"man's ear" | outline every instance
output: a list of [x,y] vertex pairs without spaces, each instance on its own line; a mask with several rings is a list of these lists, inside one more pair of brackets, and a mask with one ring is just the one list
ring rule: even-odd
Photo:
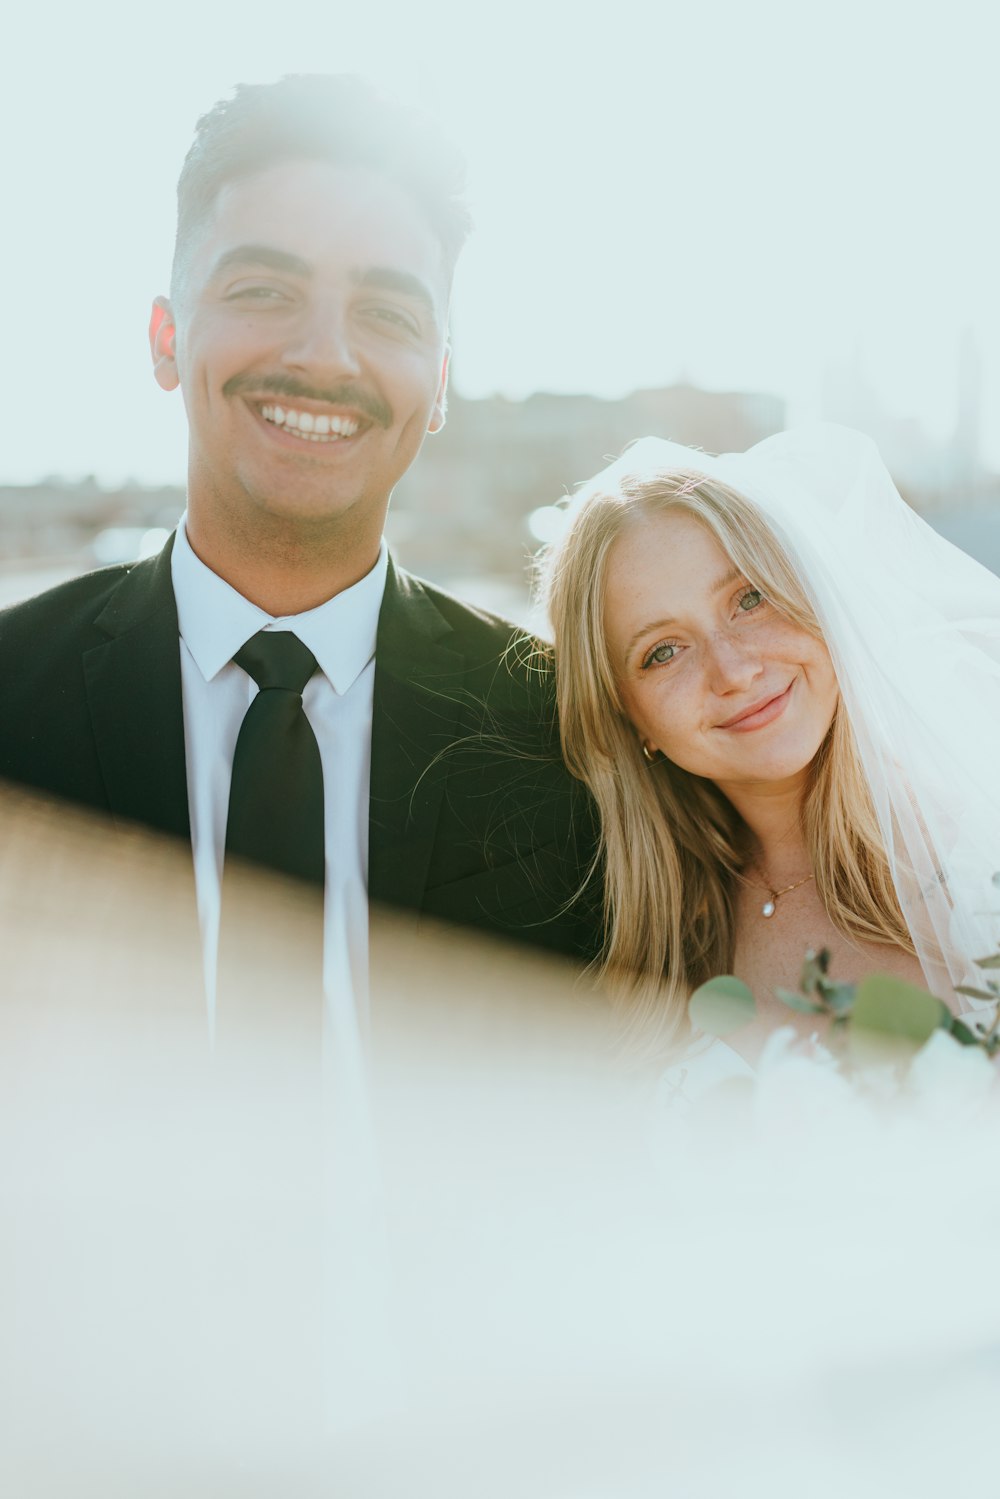
[[173,312],[169,300],[161,295],[154,299],[149,328],[149,338],[155,378],[163,390],[171,391],[177,388],[179,384],[175,352],[176,330]]
[[447,390],[450,354],[450,348],[446,348],[443,358],[440,381],[429,420],[427,429],[429,433],[435,433],[441,430],[445,424],[447,407]]

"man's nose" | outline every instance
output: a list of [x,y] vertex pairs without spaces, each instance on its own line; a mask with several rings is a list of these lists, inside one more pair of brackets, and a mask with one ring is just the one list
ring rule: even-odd
[[283,362],[288,366],[333,380],[358,377],[361,367],[350,319],[346,309],[331,299],[304,310],[284,350]]
[[763,663],[759,654],[745,640],[741,641],[727,632],[720,632],[709,640],[707,648],[710,684],[717,693],[724,693],[745,690],[763,673]]

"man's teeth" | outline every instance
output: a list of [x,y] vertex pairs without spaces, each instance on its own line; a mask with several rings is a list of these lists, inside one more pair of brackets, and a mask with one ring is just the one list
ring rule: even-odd
[[287,410],[277,405],[263,405],[261,411],[264,419],[298,436],[312,441],[329,442],[355,435],[359,428],[359,422],[337,416],[316,415],[303,411]]

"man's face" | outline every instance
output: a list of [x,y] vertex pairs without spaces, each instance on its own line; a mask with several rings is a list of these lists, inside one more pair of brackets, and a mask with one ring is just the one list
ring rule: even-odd
[[413,461],[425,435],[443,425],[448,279],[439,242],[408,193],[371,171],[310,161],[290,161],[224,187],[182,270],[176,307],[158,300],[151,330],[156,378],[166,390],[181,386],[189,422],[189,505],[192,522],[242,526],[254,509],[296,521],[335,520],[378,535],[391,489]]

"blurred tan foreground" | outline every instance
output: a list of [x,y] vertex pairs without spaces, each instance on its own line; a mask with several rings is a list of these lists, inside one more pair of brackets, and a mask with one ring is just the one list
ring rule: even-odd
[[750,1096],[717,1094],[686,1115],[670,1107],[669,1090],[611,1064],[609,1018],[600,998],[558,963],[386,915],[374,921],[370,1025],[341,996],[323,1011],[312,985],[316,909],[289,887],[247,876],[210,1045],[187,852],[142,833],[112,836],[86,818],[9,791],[0,800],[0,913],[3,959],[0,1016],[0,1295],[0,1491],[17,1499],[337,1495],[337,1499],[629,1499],[647,1496],[970,1494],[990,1491],[995,1465],[990,1438],[1000,1392],[1000,1311],[992,1291],[999,1240],[996,1108],[946,1084],[894,1110],[858,1106],[816,1068],[790,1066]]

